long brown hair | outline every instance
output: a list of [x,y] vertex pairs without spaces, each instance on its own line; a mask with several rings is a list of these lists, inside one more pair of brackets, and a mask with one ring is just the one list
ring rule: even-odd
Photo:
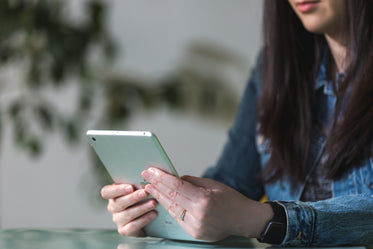
[[[310,33],[304,27],[286,0],[266,0],[264,4],[263,21],[263,40],[264,44],[262,58],[262,89],[258,107],[258,120],[260,125],[259,133],[269,140],[271,155],[265,170],[263,174],[267,182],[272,182],[286,175],[296,183],[304,180],[307,160],[308,160],[315,115],[313,109],[316,78],[324,55],[330,52],[324,36]],[[328,178],[336,179],[342,176],[348,169],[361,166],[372,154],[373,150],[373,14],[373,0],[345,0],[346,8],[346,18],[344,22],[349,33],[347,42],[348,56],[350,63],[344,79],[337,92],[337,102],[334,112],[334,117],[328,137],[325,151],[328,156],[324,166]],[[351,86],[351,92],[346,90]]]

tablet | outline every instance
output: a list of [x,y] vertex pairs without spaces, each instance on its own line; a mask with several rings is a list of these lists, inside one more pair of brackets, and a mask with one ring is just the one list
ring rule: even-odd
[[[152,166],[155,166],[178,177],[178,175],[169,158],[157,138],[152,132],[146,131],[122,131],[88,130],[87,136],[91,145],[115,183],[127,183],[135,185],[137,188],[141,188],[146,182],[141,176],[142,171]],[[190,240],[197,241],[193,237],[186,233],[177,222],[172,217],[162,205],[158,204],[156,208],[158,213],[157,217],[144,228],[147,236],[181,240]]]

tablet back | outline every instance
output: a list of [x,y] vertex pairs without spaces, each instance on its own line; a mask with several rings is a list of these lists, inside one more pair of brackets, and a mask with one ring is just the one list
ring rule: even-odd
[[[115,183],[129,183],[134,185],[139,189],[146,183],[141,176],[141,172],[151,166],[155,166],[177,176],[178,175],[172,164],[157,138],[153,133],[146,131],[114,131],[88,130],[87,136],[91,145]],[[156,209],[158,213],[157,217],[145,227],[145,231],[148,236],[172,239],[185,240],[196,240],[184,231],[175,219],[173,219],[167,211],[159,203]]]

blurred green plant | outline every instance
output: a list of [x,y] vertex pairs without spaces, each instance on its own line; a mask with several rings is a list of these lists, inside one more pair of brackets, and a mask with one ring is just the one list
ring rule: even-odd
[[[41,153],[43,144],[39,134],[35,131],[34,126],[40,127],[44,131],[52,131],[58,126],[70,141],[75,141],[78,137],[78,126],[81,121],[80,114],[89,111],[92,102],[90,97],[92,77],[90,73],[91,67],[90,54],[93,50],[102,52],[102,57],[109,60],[114,57],[116,50],[114,43],[107,31],[105,23],[106,8],[103,2],[93,0],[86,1],[84,10],[85,18],[79,21],[71,21],[66,8],[67,2],[55,0],[1,0],[0,5],[0,67],[11,66],[19,68],[21,75],[20,94],[4,107],[0,111],[9,115],[13,129],[14,139],[19,146],[35,156]],[[78,78],[78,83],[80,98],[76,114],[72,117],[66,117],[57,111],[52,101],[46,98],[45,89],[52,88],[57,91],[69,82],[72,78]],[[0,94],[6,97],[5,87],[2,87]],[[2,85],[16,84],[12,82],[1,82]],[[0,128],[6,120],[2,118]],[[12,81],[16,79],[7,79]]]
[[[145,80],[129,74],[119,74],[108,70],[108,63],[114,61],[118,48],[108,31],[106,22],[107,12],[106,2],[97,0],[86,0],[81,20],[72,20],[67,8],[67,2],[62,0],[1,0],[0,5],[0,68],[7,66],[18,68],[21,75],[20,93],[5,105],[0,103],[0,138],[7,119],[12,127],[14,140],[19,147],[27,151],[33,156],[41,155],[43,148],[43,133],[57,130],[65,135],[67,142],[77,142],[84,132],[84,128],[93,107],[93,99],[99,98],[104,105],[102,115],[98,117],[96,127],[108,129],[123,129],[126,123],[139,109],[150,111],[163,107],[215,120],[232,120],[237,104],[236,94],[227,86],[229,82],[223,77],[228,66],[241,70],[243,65],[238,56],[208,43],[194,43],[186,51],[180,62],[168,75],[158,80]],[[67,114],[59,109],[52,99],[48,97],[49,91],[58,92],[67,85],[75,84],[79,92],[76,106],[72,113]],[[10,82],[0,82],[0,96],[7,96],[6,88],[1,88]],[[98,54],[101,64],[97,65],[91,54]]]
[[[87,120],[89,121],[96,103],[101,101],[102,105],[95,127],[102,129],[123,129],[128,121],[140,110],[151,111],[164,107],[213,120],[232,120],[237,104],[237,97],[230,87],[225,76],[227,68],[248,71],[239,56],[208,43],[194,43],[188,48],[178,64],[163,79],[153,80],[145,80],[129,74],[120,74],[110,71],[110,66],[119,50],[107,28],[107,7],[105,1],[93,0],[86,0],[81,20],[72,20],[67,8],[67,2],[62,0],[0,0],[0,68],[7,66],[18,68],[21,75],[20,93],[4,104],[0,104],[0,137],[8,119],[13,131],[13,136],[15,143],[35,157],[43,152],[43,133],[54,131],[62,133],[68,142],[77,142],[84,132]],[[67,114],[58,107],[53,98],[49,98],[50,92],[56,93],[63,90],[63,86],[72,85],[77,88],[78,96],[73,112]],[[0,95],[7,96],[6,87],[1,87],[13,83],[3,82],[0,76]],[[93,58],[92,54],[100,58],[98,64]]]
[[[68,143],[77,143],[85,134],[87,122],[92,123],[92,116],[95,123],[92,127],[99,129],[125,129],[127,122],[138,113],[145,113],[163,108],[196,116],[214,122],[231,122],[237,106],[237,94],[231,89],[229,75],[234,71],[245,74],[248,68],[239,55],[210,43],[200,42],[192,43],[185,51],[178,64],[170,66],[170,73],[159,79],[145,79],[131,74],[113,72],[110,66],[121,48],[115,42],[107,27],[107,2],[98,0],[85,0],[80,19],[73,19],[67,7],[69,1],[59,0],[0,0],[0,143],[3,139],[2,132],[8,125],[13,134],[12,138],[16,145],[35,158],[43,153],[45,137],[53,131],[63,135]],[[66,111],[65,104],[56,103],[56,96],[67,88],[72,88],[77,92],[76,99],[65,99],[69,107],[73,103],[73,110]],[[109,177],[96,156],[92,154],[93,168],[101,185],[110,182]],[[2,77],[8,69],[16,69],[10,77]],[[93,191],[96,198],[99,191]],[[9,90],[13,87],[16,94]]]
[[128,74],[124,75],[112,73],[108,75],[103,74],[104,89],[106,105],[106,112],[105,119],[101,123],[113,126],[110,128],[119,128],[140,109],[150,111],[155,110],[161,107],[166,107],[185,114],[190,114],[199,118],[203,118],[209,121],[230,122],[234,116],[238,101],[237,95],[233,90],[228,78],[224,77],[232,67],[239,71],[247,71],[240,57],[230,52],[225,52],[219,48],[209,43],[199,42],[194,42],[185,51],[178,64],[174,65],[171,72],[160,79],[155,80],[141,79]]

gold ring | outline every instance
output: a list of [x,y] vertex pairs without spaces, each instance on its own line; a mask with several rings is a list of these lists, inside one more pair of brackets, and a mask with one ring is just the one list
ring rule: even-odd
[[184,208],[179,217],[181,221],[184,221],[185,215],[187,210],[185,209]]

